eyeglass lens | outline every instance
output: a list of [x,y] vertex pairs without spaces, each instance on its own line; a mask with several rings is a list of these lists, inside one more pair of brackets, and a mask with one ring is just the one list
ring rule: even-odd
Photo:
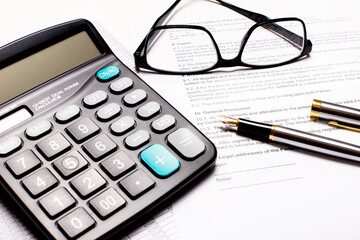
[[[177,72],[183,72],[200,71],[208,69],[214,66],[218,61],[218,57],[213,40],[207,32],[200,29],[190,28],[169,28],[153,31],[150,35],[152,41],[148,41],[146,56],[148,64],[155,69]],[[304,46],[304,27],[300,21],[292,20],[286,21],[271,22],[256,27],[249,37],[244,47],[241,57],[243,63],[255,66],[263,66],[282,63],[294,59],[300,55]],[[242,37],[243,36],[239,36],[239,41]]]

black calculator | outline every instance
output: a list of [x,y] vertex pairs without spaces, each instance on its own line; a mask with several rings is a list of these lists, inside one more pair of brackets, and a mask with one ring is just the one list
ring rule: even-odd
[[47,239],[103,239],[121,236],[153,210],[167,206],[166,201],[214,165],[216,156],[216,149],[212,143],[175,109],[121,62],[115,56],[92,24],[87,20],[79,19],[52,27],[32,34],[0,48],[0,184],[9,195],[1,198],[11,197]]

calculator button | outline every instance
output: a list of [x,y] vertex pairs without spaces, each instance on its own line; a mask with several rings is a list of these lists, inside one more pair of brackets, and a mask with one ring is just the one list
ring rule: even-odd
[[157,176],[162,177],[167,177],[169,176],[178,170],[180,166],[180,163],[178,159],[166,149],[163,145],[159,144],[154,144],[149,147],[141,152],[140,157],[141,161],[143,161]]
[[135,162],[123,151],[120,151],[111,157],[105,160],[101,163],[101,166],[110,177],[114,179],[118,178],[122,176],[126,173],[128,172],[136,166]]
[[117,211],[124,207],[126,205],[126,201],[121,197],[119,193],[112,188],[110,188],[105,191],[88,202],[90,206],[100,218],[104,219],[115,213]]
[[4,140],[0,141],[0,157],[4,157],[9,155],[15,152],[21,148],[23,143],[22,139],[16,136],[12,136],[8,138],[7,138]]
[[146,104],[138,109],[137,112],[138,117],[142,119],[149,119],[161,112],[161,106],[156,102],[152,101],[147,103]]
[[105,157],[115,151],[116,151],[117,147],[117,146],[107,135],[103,134],[93,139],[85,144],[84,144],[83,148],[92,159],[96,161],[100,160],[100,159]]
[[129,196],[130,198],[134,199],[139,197],[153,187],[154,187],[155,183],[143,170],[139,169],[119,182],[120,186],[124,189]]
[[88,166],[88,162],[85,159],[78,151],[74,151],[64,157],[62,157],[57,160],[53,163],[54,167],[60,174],[64,179],[68,179],[73,176],[75,175],[84,169]]
[[26,129],[25,133],[28,139],[36,139],[40,138],[45,135],[51,132],[52,128],[52,124],[48,121],[46,120],[42,120],[32,125]]
[[88,171],[79,176],[70,182],[73,188],[77,191],[81,198],[86,198],[98,191],[106,186],[107,182],[106,181],[95,169],[92,169]]
[[106,92],[102,90],[98,90],[86,96],[83,100],[84,105],[89,108],[93,108],[98,106],[106,102],[108,96]]
[[151,126],[153,131],[155,132],[162,133],[166,131],[172,127],[175,126],[176,122],[175,118],[172,115],[166,114],[152,122]]
[[13,175],[17,178],[19,178],[27,174],[35,169],[40,167],[41,166],[41,162],[35,155],[31,150],[26,150],[20,154],[10,159],[6,162],[6,166],[9,168]]
[[47,160],[51,160],[61,155],[67,151],[71,149],[71,145],[65,137],[60,133],[57,133],[52,136],[44,140],[37,144],[37,147]]
[[65,234],[67,238],[71,238],[72,239],[78,237],[82,234],[83,234],[88,230],[94,227],[96,222],[95,221],[82,207],[75,209],[75,210],[64,217],[57,221],[57,225]]
[[121,106],[115,103],[111,103],[98,110],[96,114],[98,119],[101,121],[108,121],[116,117],[120,114],[121,110]]
[[57,186],[58,182],[58,181],[54,176],[47,168],[43,168],[29,176],[22,181],[22,183],[25,188],[30,194],[33,198],[35,198],[43,194],[48,191]]
[[204,143],[189,130],[185,128],[180,128],[174,132],[169,135],[167,139],[169,145],[179,152],[182,157],[189,159],[194,159],[205,151],[205,147]]
[[110,126],[111,132],[116,135],[121,135],[126,133],[135,127],[135,121],[132,117],[128,116],[124,116],[112,124]]
[[115,94],[119,94],[124,92],[129,89],[133,86],[133,80],[128,77],[124,77],[114,82],[110,85],[110,90]]
[[57,112],[56,111],[55,117],[58,123],[66,123],[71,121],[76,118],[80,116],[81,111],[79,107],[76,105],[69,105],[62,109]]
[[39,205],[52,220],[63,213],[76,205],[76,201],[68,191],[64,188],[59,188],[57,189],[46,196],[39,200]]
[[147,96],[147,94],[144,90],[140,89],[137,89],[127,94],[123,99],[125,104],[131,107],[134,106],[135,106],[146,100]]
[[150,136],[148,132],[144,130],[139,130],[125,138],[125,145],[130,149],[135,149],[140,147],[149,142],[150,138]]
[[78,143],[84,142],[94,136],[100,132],[100,128],[88,117],[86,117],[66,128],[67,133]]
[[108,81],[116,77],[120,74],[120,69],[116,66],[112,65],[98,71],[97,74],[97,78],[102,82]]

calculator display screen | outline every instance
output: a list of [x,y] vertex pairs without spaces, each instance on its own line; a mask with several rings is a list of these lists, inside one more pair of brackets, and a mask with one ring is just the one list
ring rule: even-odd
[[0,98],[0,104],[1,104],[37,86],[65,72],[94,58],[101,55],[101,53],[91,39],[86,31],[83,31],[31,55],[0,70],[0,87],[1,91]]

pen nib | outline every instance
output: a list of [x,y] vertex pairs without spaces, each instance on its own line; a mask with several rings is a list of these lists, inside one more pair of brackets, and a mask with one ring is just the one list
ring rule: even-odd
[[238,124],[238,122],[239,120],[234,118],[222,115],[218,116],[216,116],[218,120],[220,120],[223,124],[231,126],[235,126],[235,128]]

